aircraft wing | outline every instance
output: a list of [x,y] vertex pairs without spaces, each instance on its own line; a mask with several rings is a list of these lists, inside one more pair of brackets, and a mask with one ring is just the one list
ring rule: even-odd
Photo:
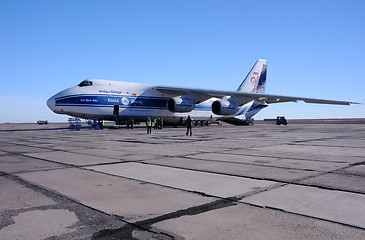
[[254,100],[258,101],[265,104],[277,103],[288,102],[296,102],[303,101],[307,103],[328,104],[342,105],[359,104],[355,102],[343,101],[320,99],[313,98],[295,97],[278,95],[264,94],[254,93],[250,93],[235,91],[225,91],[204,89],[190,88],[173,87],[161,86],[157,86],[153,88],[168,97],[172,97],[184,96],[188,98],[197,104],[206,100],[213,97],[220,98],[227,97],[231,97],[231,100],[235,101],[238,105],[242,105]]

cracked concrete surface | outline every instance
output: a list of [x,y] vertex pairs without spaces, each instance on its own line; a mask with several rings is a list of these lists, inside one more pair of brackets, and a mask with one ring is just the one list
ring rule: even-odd
[[184,128],[168,128],[153,131],[151,135],[146,135],[143,126],[132,130],[120,129],[108,129],[97,131],[84,128],[79,131],[68,131],[66,124],[52,124],[45,126],[26,124],[1,124],[0,129],[0,239],[24,238],[33,239],[246,239],[362,239],[365,233],[365,187],[365,125],[358,124],[296,125],[281,126],[271,125],[260,125],[241,127],[227,125],[195,128],[193,137],[186,137]]

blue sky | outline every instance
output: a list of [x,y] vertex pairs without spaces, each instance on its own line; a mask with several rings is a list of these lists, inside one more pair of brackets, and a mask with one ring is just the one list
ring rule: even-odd
[[[54,114],[45,104],[49,97],[66,88],[76,85],[84,79],[95,78],[178,86],[227,90],[235,90],[258,58],[267,58],[268,68],[266,93],[272,94],[365,102],[363,69],[365,65],[365,1],[317,1],[222,1],[181,1],[109,1],[76,0],[70,1],[38,1],[0,0],[0,122],[34,122],[40,119],[52,121],[66,121],[68,117]],[[297,103],[271,104],[257,115],[256,119],[271,118],[281,115],[292,118],[365,118],[365,105],[340,106]]]

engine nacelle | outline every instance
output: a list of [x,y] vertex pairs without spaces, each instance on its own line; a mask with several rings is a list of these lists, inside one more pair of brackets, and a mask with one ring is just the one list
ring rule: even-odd
[[225,100],[217,100],[212,103],[212,112],[217,115],[233,115],[237,113],[239,109],[237,103]]
[[192,111],[195,107],[195,104],[190,100],[185,98],[179,97],[174,97],[176,98],[172,98],[167,101],[167,107],[169,111],[174,112],[188,112]]

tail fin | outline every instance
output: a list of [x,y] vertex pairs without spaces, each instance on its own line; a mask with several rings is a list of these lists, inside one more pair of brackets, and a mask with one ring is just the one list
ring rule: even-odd
[[259,59],[255,64],[237,90],[238,91],[242,92],[255,93],[264,93],[265,91],[266,79],[267,69],[266,60],[264,59]]

